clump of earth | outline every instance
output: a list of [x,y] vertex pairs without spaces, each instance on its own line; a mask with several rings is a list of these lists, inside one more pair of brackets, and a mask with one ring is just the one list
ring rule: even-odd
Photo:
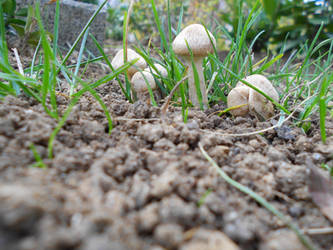
[[[142,249],[156,250],[169,249],[193,250],[200,249],[273,249],[305,249],[296,236],[284,223],[252,199],[224,181],[199,150],[199,143],[216,162],[231,178],[255,191],[302,229],[329,227],[330,223],[311,199],[308,188],[309,178],[308,162],[315,164],[326,177],[328,173],[318,167],[323,163],[333,165],[333,120],[327,120],[327,144],[321,144],[319,125],[314,122],[313,128],[307,136],[289,120],[280,128],[254,135],[231,136],[227,134],[242,134],[273,126],[278,118],[262,122],[251,116],[234,118],[227,114],[220,117],[215,111],[226,109],[225,104],[217,104],[204,112],[193,108],[189,111],[187,124],[183,122],[180,108],[172,106],[168,108],[165,119],[161,119],[161,109],[141,101],[131,104],[124,98],[115,80],[99,87],[97,91],[112,115],[113,127],[111,134],[103,110],[93,97],[87,94],[82,97],[57,135],[54,142],[53,158],[49,160],[47,150],[49,137],[58,122],[47,115],[41,104],[25,96],[14,97],[8,96],[0,101],[0,248],[9,250],[60,249],[86,250],[95,249],[103,250]],[[333,245],[333,235],[316,235],[310,237],[318,249],[330,249]],[[60,116],[64,113],[70,101],[65,94],[58,94],[57,98]],[[106,72],[92,64],[85,77],[93,79]],[[36,160],[31,149],[32,143],[47,167],[43,168],[32,167]]]

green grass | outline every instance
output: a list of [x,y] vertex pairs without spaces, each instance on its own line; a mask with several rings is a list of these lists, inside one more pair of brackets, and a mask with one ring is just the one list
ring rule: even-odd
[[33,165],[32,163],[32,167],[45,168],[47,167],[45,163],[43,162],[42,157],[41,157],[33,143],[30,144],[30,149],[33,153],[34,157],[36,161]]
[[[278,53],[265,56],[259,61],[253,61],[253,47],[256,41],[265,31],[260,31],[250,44],[246,44],[248,31],[256,22],[262,8],[258,0],[251,11],[246,20],[239,14],[237,37],[231,37],[222,24],[218,23],[216,29],[212,31],[216,39],[228,39],[231,44],[230,49],[226,57],[221,59],[217,51],[207,57],[203,62],[205,79],[210,91],[208,96],[210,107],[215,103],[226,102],[226,97],[229,91],[240,81],[264,96],[274,104],[278,112],[289,115],[303,100],[307,99],[295,118],[294,124],[301,127],[306,134],[317,125],[306,123],[310,119],[320,117],[320,129],[323,143],[326,139],[325,126],[325,119],[332,109],[326,105],[333,98],[332,89],[330,68],[332,69],[333,58],[332,53],[333,39],[328,39],[315,46],[322,28],[318,30],[313,40],[301,45],[298,50],[285,54],[284,45]],[[158,47],[153,47],[154,51],[148,51],[144,46],[136,47],[138,53],[145,58],[150,67],[154,68],[153,63],[157,62],[165,66],[168,72],[168,77],[160,81],[158,85],[165,96],[169,94],[177,82],[186,75],[186,67],[182,64],[181,59],[176,57],[172,49],[172,41],[180,31],[183,18],[183,9],[178,13],[170,13],[170,2],[167,1],[167,11],[164,15],[158,11],[155,2],[151,0],[152,9],[161,43]],[[275,87],[279,89],[280,101],[276,102],[259,89],[242,79],[250,74],[262,74],[269,78]],[[186,97],[188,92],[187,85],[183,83],[172,99],[181,106],[183,117],[187,108],[191,106]],[[331,49],[324,54],[320,54],[320,48],[330,43]],[[171,21],[174,17],[179,20],[176,27],[171,27]],[[161,18],[168,20],[166,33],[162,23]],[[151,54],[159,55],[159,59]],[[181,103],[178,102],[180,97]]]
[[[171,31],[172,29],[170,20],[171,20],[170,4],[170,0],[167,1],[167,5],[168,9],[167,11],[168,15],[167,20],[168,20],[168,24],[169,40],[167,41],[164,30],[161,24],[160,17],[155,4],[155,0],[151,0],[151,1],[155,22],[161,38],[161,45],[159,50],[157,50],[158,54],[163,58],[167,66],[168,74],[167,85],[168,89],[168,93],[170,93],[175,85],[179,80],[183,78],[186,73],[183,69],[184,68],[180,61],[176,57],[172,49],[172,36]],[[182,84],[179,88],[179,94],[175,94],[175,98],[181,97],[182,114],[184,120],[186,113],[186,108],[188,107],[188,103],[185,96],[186,94],[186,88]],[[178,17],[177,17],[179,21],[177,27],[177,33],[176,35],[180,32],[181,22],[183,19],[183,7],[181,10]],[[153,66],[149,64],[151,67]]]
[[226,182],[240,191],[248,195],[265,208],[276,216],[292,230],[295,232],[299,239],[307,249],[311,250],[315,250],[316,248],[308,237],[303,234],[299,228],[288,219],[265,199],[253,191],[249,188],[239,183],[228,176],[216,163],[207,153],[203,148],[201,144],[199,144],[199,147],[201,151],[204,156],[215,169],[218,173]]
[[[247,34],[251,26],[255,24],[262,9],[258,0],[249,14],[248,18],[244,19],[239,8],[238,30],[235,37],[231,36],[222,23],[216,22],[216,28],[211,31],[217,40],[222,39],[229,40],[231,45],[225,58],[221,58],[216,48],[203,62],[204,70],[204,77],[209,90],[208,97],[210,106],[219,103],[226,103],[228,93],[240,81],[256,91],[274,103],[280,120],[283,121],[285,116],[293,113],[298,106],[293,121],[294,126],[300,126],[307,134],[318,127],[323,143],[327,142],[326,124],[328,115],[333,116],[333,107],[327,104],[333,100],[333,39],[328,39],[315,45],[322,29],[322,25],[313,40],[300,45],[298,49],[286,55],[284,45],[279,52],[265,55],[258,61],[253,61],[253,47],[255,43],[265,31],[259,31],[251,42],[247,44]],[[4,20],[0,4],[0,96],[12,95],[17,96],[22,93],[35,99],[43,105],[45,112],[58,122],[50,137],[48,147],[48,157],[53,158],[53,144],[57,134],[65,123],[73,108],[84,94],[89,93],[95,98],[102,108],[108,121],[109,134],[112,130],[112,117],[95,88],[112,80],[116,79],[124,95],[129,102],[133,102],[131,94],[131,86],[125,71],[136,61],[126,63],[115,71],[108,58],[97,41],[89,32],[92,23],[99,12],[108,0],[105,0],[91,17],[80,33],[73,45],[63,58],[59,52],[58,43],[58,35],[60,4],[57,0],[53,35],[54,41],[50,42],[41,20],[38,2],[35,9],[35,16],[39,26],[40,34],[40,39],[33,56],[31,66],[25,69],[23,75],[16,71],[8,61],[8,49],[6,44]],[[169,0],[167,2],[167,11],[163,13],[159,12],[154,1],[151,0],[152,11],[160,39],[160,45],[153,44],[148,48],[139,42],[133,47],[146,61],[151,69],[156,71],[154,78],[164,97],[168,96],[173,90],[176,84],[187,75],[187,69],[172,50],[172,42],[176,35],[181,31],[184,14],[183,6],[178,13],[171,13]],[[285,220],[284,216],[267,202],[252,191],[231,179],[202,151],[205,156],[227,182],[253,198],[287,224],[297,233],[301,240],[309,249],[313,249],[311,243],[299,232],[298,228]],[[268,77],[279,90],[280,101],[276,102],[256,87],[241,79],[252,74],[262,74]],[[80,68],[103,59],[112,72],[91,83],[85,82],[79,74]],[[188,100],[188,88],[185,80],[173,96],[173,103],[181,108],[184,122],[187,122],[188,114],[191,104]],[[68,82],[70,93],[70,101],[62,116],[59,115],[57,97],[60,82],[59,77],[60,72]],[[85,41],[89,36],[93,39],[102,56],[83,61],[83,54],[85,50]],[[127,39],[130,10],[124,14],[123,37],[124,58],[126,58]],[[68,65],[69,58],[77,47],[80,41],[82,41],[77,62],[73,65]],[[30,145],[36,161],[35,166],[46,167],[33,144]],[[160,63],[168,72],[168,77],[162,77],[153,63]],[[197,73],[194,66],[197,92],[200,92]],[[326,52],[321,52],[320,48],[329,44],[331,49]],[[152,89],[148,89],[153,104],[157,105],[153,97]],[[118,75],[125,73],[125,82],[120,81]],[[332,167],[324,164],[323,168],[333,173]],[[200,206],[210,191],[206,192],[198,204]],[[177,25],[172,27],[172,19],[178,20]],[[197,93],[202,107],[201,93]],[[82,86],[80,90],[75,90],[78,85]],[[227,113],[230,109],[226,109],[221,114]],[[318,119],[318,124],[312,121]]]
[[[24,70],[25,74],[23,75],[16,71],[10,64],[8,60],[8,50],[5,37],[5,29],[1,6],[0,7],[0,28],[1,34],[0,53],[0,96],[11,95],[17,95],[22,92],[27,95],[35,99],[43,105],[45,112],[58,121],[58,125],[50,136],[48,150],[50,159],[52,157],[53,143],[56,135],[63,125],[75,104],[78,102],[82,95],[88,92],[94,97],[101,106],[107,118],[109,126],[109,133],[112,129],[112,121],[111,116],[106,106],[98,95],[94,88],[115,78],[120,74],[126,71],[135,61],[126,63],[121,67],[109,75],[101,77],[100,79],[92,83],[87,83],[78,77],[79,67],[107,57],[104,53],[102,57],[92,59],[88,62],[82,62],[82,56],[85,49],[85,42],[89,33],[89,28],[95,18],[107,1],[104,1],[94,13],[89,20],[75,41],[73,45],[63,58],[59,51],[57,43],[58,39],[59,16],[60,10],[59,2],[57,0],[54,24],[53,42],[50,42],[48,35],[43,26],[42,19],[41,19],[39,2],[36,3],[34,14],[38,24],[40,35],[40,40],[36,48],[32,61],[31,67]],[[59,80],[58,76],[60,72],[64,75],[69,84],[71,101],[63,116],[59,116],[57,100],[57,89],[59,85]],[[66,66],[67,61],[81,40],[82,41],[78,59],[73,73],[71,70],[72,65]],[[32,144],[31,149],[35,156],[38,165],[41,165],[41,159],[36,153],[34,146]],[[83,86],[80,90],[75,91],[78,82]],[[61,57],[61,61],[57,60]],[[34,64],[38,61],[38,65]]]
[[[205,78],[210,91],[208,97],[211,107],[213,103],[226,102],[226,96],[239,80],[274,103],[281,123],[282,123],[287,115],[296,113],[293,121],[294,125],[303,128],[305,134],[313,129],[319,128],[322,140],[325,144],[327,138],[325,124],[328,114],[332,112],[332,107],[328,107],[328,102],[333,100],[332,69],[333,58],[332,53],[333,39],[329,39],[320,43],[316,46],[315,45],[321,29],[316,34],[314,40],[302,45],[291,53],[285,55],[284,46],[278,53],[266,56],[257,62],[252,59],[253,47],[256,41],[264,31],[259,32],[250,44],[246,44],[246,33],[255,22],[261,11],[262,11],[258,0],[246,21],[240,16],[237,37],[231,37],[222,24],[218,24],[213,33],[216,39],[221,38],[231,40],[230,50],[225,58],[221,59],[217,51],[207,57],[203,62]],[[151,67],[154,60],[161,60],[168,70],[168,79],[162,82],[162,90],[169,94],[178,80],[186,75],[186,69],[179,58],[174,55],[171,44],[172,40],[180,32],[180,23],[175,27],[176,33],[170,36],[170,22],[168,22],[169,28],[169,40],[167,40],[160,20],[161,14],[157,12],[156,8],[152,0],[154,16],[161,40],[161,45],[154,52],[159,55],[159,59],[151,59],[150,53],[142,47],[141,52],[150,60],[146,60]],[[307,249],[316,249],[308,238],[304,236],[297,226],[286,219],[284,215],[276,209],[267,201],[251,190],[235,181],[225,174],[207,154],[202,150],[203,154],[217,170],[223,179],[241,191],[249,195],[260,204],[279,218],[294,231]],[[268,77],[279,91],[281,101],[277,102],[256,87],[241,79],[252,74],[262,74]],[[187,92],[187,87],[185,83],[173,99],[176,103],[180,96],[184,98]],[[184,123],[187,119],[186,112],[190,106],[186,100],[182,99],[182,103],[177,104],[182,106]],[[320,48],[329,43],[332,49],[324,54],[319,54]],[[308,121],[310,119],[317,119],[318,116],[320,120],[320,126]],[[204,194],[197,204],[202,205],[207,194]],[[332,168],[325,165],[325,169],[332,173]],[[177,19],[181,21],[183,13],[180,13]],[[168,12],[168,19],[177,17],[169,17],[172,13]]]
[[[255,24],[262,9],[258,0],[246,20],[240,15],[236,37],[232,37],[224,27],[223,23],[216,22],[216,29],[211,31],[217,39],[225,39],[230,41],[230,49],[225,58],[221,58],[216,48],[203,62],[205,79],[209,90],[208,97],[210,106],[219,103],[226,103],[228,93],[240,81],[264,96],[275,104],[280,121],[284,120],[286,115],[291,114],[298,108],[293,120],[294,126],[298,126],[307,133],[319,128],[323,144],[327,142],[326,120],[329,115],[333,116],[333,107],[327,104],[333,101],[333,39],[328,39],[316,45],[322,26],[313,40],[301,45],[297,50],[285,55],[284,47],[277,53],[264,55],[258,62],[252,58],[254,44],[265,31],[260,31],[248,45],[246,37],[248,30]],[[63,58],[59,52],[58,43],[58,34],[60,6],[57,0],[53,35],[54,41],[50,42],[41,20],[38,2],[35,9],[35,16],[39,26],[40,34],[40,39],[33,56],[31,66],[25,69],[23,75],[16,71],[8,61],[8,50],[5,38],[5,28],[0,4],[0,96],[12,95],[17,96],[22,93],[35,99],[43,105],[45,112],[58,122],[50,136],[48,144],[48,157],[53,158],[53,145],[57,135],[65,123],[72,110],[84,94],[89,93],[94,97],[103,110],[107,119],[110,134],[113,126],[111,115],[95,88],[116,78],[122,92],[129,102],[133,102],[131,95],[131,87],[126,71],[135,61],[125,63],[122,67],[114,70],[109,59],[98,42],[89,32],[91,24],[107,1],[102,4],[91,17],[70,49]],[[152,10],[160,39],[160,44],[148,47],[139,43],[133,47],[145,60],[151,69],[158,73],[153,75],[158,86],[165,97],[171,93],[177,83],[187,75],[187,68],[183,65],[182,60],[175,55],[172,49],[172,41],[181,30],[185,8],[181,8],[179,13],[171,13],[169,0],[167,2],[167,9],[166,14],[159,12],[154,1],[151,0]],[[279,218],[294,231],[305,246],[309,249],[314,249],[308,238],[303,235],[297,227],[285,218],[283,214],[256,193],[233,180],[223,172],[200,146],[201,151],[207,159],[216,169],[222,178],[231,185],[253,198],[260,204]],[[252,74],[262,74],[268,77],[279,90],[280,94],[280,101],[276,102],[256,87],[241,79]],[[79,73],[80,68],[103,59],[112,72],[91,83],[84,81]],[[188,91],[186,80],[173,95],[173,103],[181,108],[184,123],[188,121],[188,111],[192,107],[187,97]],[[59,114],[57,100],[57,90],[62,91],[59,87],[59,76],[60,72],[68,82],[71,100],[61,117]],[[94,41],[102,56],[83,61],[83,54],[85,50],[85,41],[89,36]],[[127,11],[124,16],[123,35],[123,47],[126,52],[129,17],[132,11]],[[47,167],[32,143],[30,148],[37,162],[32,166],[43,168]],[[78,45],[82,40],[77,63],[68,66],[68,60]],[[168,77],[162,77],[153,63],[160,63],[168,72]],[[197,73],[194,66],[196,88],[202,109],[202,101]],[[198,202],[198,206],[203,204],[207,196],[212,191],[208,190]],[[322,163],[322,168],[326,169],[333,177],[333,167]],[[331,49],[321,54],[320,48],[329,44]],[[154,99],[152,90],[148,87],[152,104],[157,105]],[[125,73],[125,82],[120,81],[118,75]],[[171,19],[178,20],[176,27],[172,27]],[[231,108],[223,110],[220,114],[225,115]],[[80,90],[75,90],[78,85],[82,86]],[[318,124],[312,121],[318,119]]]
[[[327,114],[332,113],[332,107],[327,106],[328,102],[333,100],[332,80],[333,46],[333,39],[328,39],[315,45],[322,29],[322,25],[312,41],[301,45],[299,49],[285,56],[283,46],[279,53],[265,56],[260,61],[254,61],[252,56],[254,43],[266,31],[260,31],[250,44],[246,43],[248,30],[255,24],[262,9],[258,0],[245,20],[241,14],[238,23],[238,29],[235,37],[231,37],[223,25],[216,21],[216,30],[211,30],[216,39],[225,39],[230,41],[230,49],[225,58],[220,58],[217,49],[203,61],[204,75],[209,91],[208,97],[210,106],[216,103],[225,102],[228,92],[240,81],[261,94],[274,103],[277,110],[282,114],[290,114],[296,106],[306,99],[293,124],[300,126],[308,134],[316,125],[308,121],[319,118],[319,125],[322,141],[326,142],[327,137],[325,127]],[[34,54],[31,67],[25,69],[25,76],[15,71],[8,61],[8,50],[5,40],[5,30],[2,13],[0,17],[1,40],[0,47],[1,58],[0,63],[0,95],[17,95],[22,92],[42,103],[46,113],[55,119],[60,120],[56,99],[56,90],[59,85],[58,73],[62,73],[68,81],[70,88],[70,97],[76,98],[93,89],[110,78],[105,76],[95,82],[90,84],[79,81],[80,77],[78,73],[81,66],[104,59],[112,72],[115,72],[108,58],[94,37],[90,35],[101,53],[102,57],[92,58],[84,62],[82,56],[85,49],[85,41],[88,37],[90,25],[107,1],[105,1],[91,17],[77,38],[73,45],[63,58],[57,48],[60,5],[57,1],[53,35],[54,41],[50,42],[41,20],[38,2],[35,9],[35,16],[39,26],[40,34],[40,40]],[[151,69],[157,70],[153,63],[158,63],[164,66],[168,73],[168,77],[163,77],[159,74],[153,74],[156,82],[164,96],[169,95],[176,83],[187,74],[187,68],[183,65],[182,60],[175,55],[172,49],[172,41],[181,30],[184,12],[182,7],[179,13],[170,13],[170,1],[167,1],[167,13],[159,13],[154,0],[151,0],[152,10],[161,42],[159,47],[152,44],[152,48],[147,48],[143,45],[133,46],[136,50],[146,61]],[[251,84],[243,80],[244,77],[253,74],[262,74],[267,76],[280,91],[280,102],[275,101]],[[186,114],[191,105],[187,98],[188,92],[186,81],[174,95],[173,101],[182,108],[183,119],[186,120]],[[118,83],[125,97],[132,103],[130,83],[127,77],[124,84],[115,74]],[[128,23],[130,19],[131,11],[124,13],[123,38],[123,47],[127,48]],[[66,65],[69,57],[82,39],[79,55],[76,65]],[[329,44],[331,49],[320,55],[320,49]],[[78,82],[84,87],[79,91],[74,92]],[[197,85],[198,96],[202,108],[202,103],[200,90]],[[172,27],[171,19],[178,20],[176,27]],[[156,104],[151,89],[150,94],[153,104]],[[109,117],[107,109],[103,107],[104,112]],[[69,69],[75,68],[74,73]],[[167,16],[161,20],[162,15]],[[239,8],[240,15],[242,10]],[[122,69],[126,71],[126,67]]]

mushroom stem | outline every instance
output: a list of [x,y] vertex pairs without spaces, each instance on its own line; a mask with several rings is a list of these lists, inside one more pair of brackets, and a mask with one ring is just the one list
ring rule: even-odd
[[[194,106],[196,107],[200,107],[199,99],[197,95],[197,92],[195,84],[194,71],[192,65],[191,57],[186,57],[186,64],[188,67],[188,82],[189,94],[189,98]],[[200,90],[202,97],[202,103],[205,110],[208,106],[208,100],[207,96],[205,83],[202,64],[203,58],[204,57],[193,57],[193,61],[196,69],[197,70],[200,83]]]

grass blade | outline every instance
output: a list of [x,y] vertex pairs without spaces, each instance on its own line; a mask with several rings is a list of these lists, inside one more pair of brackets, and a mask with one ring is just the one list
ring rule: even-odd
[[[0,45],[0,62],[10,67],[11,69],[10,64],[8,58],[8,49],[6,39],[5,33],[6,34],[5,26],[5,22],[3,12],[2,4],[0,4],[0,40],[1,38]],[[11,81],[10,84],[12,89],[14,90],[16,95],[19,95],[20,93],[20,88],[17,82],[13,81]],[[5,72],[9,73],[11,71],[5,71]],[[0,68],[2,71],[3,69],[4,68]]]
[[[38,102],[42,102],[42,101],[41,97],[30,88],[24,84],[23,83],[23,82],[31,84],[33,87],[34,89],[35,87],[32,83],[38,84],[35,80],[28,78],[26,78],[22,76],[18,73],[14,71],[8,74],[0,72],[0,78],[10,81],[16,81],[16,82],[18,85],[23,91],[25,93],[29,96],[34,97]],[[15,94],[15,90],[13,89],[11,85],[10,84],[10,88],[14,93]],[[17,78],[15,77],[16,75],[17,77]]]
[[[113,73],[114,69],[110,61],[105,53],[104,53],[103,49],[94,36],[90,33],[90,36],[98,49],[101,54],[103,59],[104,59],[111,70]],[[127,100],[131,101],[131,97],[127,95],[127,92],[125,90],[123,85],[117,75],[116,79],[120,87],[122,92],[125,96]]]
[[283,54],[280,54],[278,55],[268,62],[264,64],[258,69],[254,72],[252,73],[255,74],[259,74],[261,73],[270,67],[276,62],[280,60],[283,56]]
[[79,95],[71,100],[71,102],[68,107],[65,111],[63,116],[56,127],[52,132],[49,138],[48,147],[48,156],[50,159],[53,158],[53,143],[55,138],[57,134],[65,123],[70,113],[77,102],[79,101],[80,97]]
[[[135,46],[136,51],[140,56],[144,58],[144,59],[147,63],[151,69],[151,72],[155,79],[155,75],[159,75],[157,76],[161,79],[163,78],[161,74],[154,64],[154,63],[151,56],[147,54],[147,52],[136,47]],[[174,86],[170,84],[170,81],[164,81],[166,88],[162,85],[158,80],[156,83],[163,93],[167,95],[168,94],[166,89],[171,90],[173,87]],[[161,63],[158,64],[162,65]]]
[[168,48],[169,48],[165,35],[165,33],[163,31],[159,17],[159,15],[156,8],[155,1],[153,0],[151,0],[152,7],[155,21],[160,35],[161,36],[162,46],[163,44],[162,48],[164,48],[164,50],[168,52]]
[[216,163],[207,153],[203,148],[201,144],[199,142],[199,148],[204,156],[211,164],[216,170],[221,177],[229,184],[236,188],[242,192],[248,195],[276,216],[281,220],[291,229],[296,233],[299,239],[303,244],[306,247],[310,250],[314,250],[316,249],[313,245],[309,238],[302,234],[300,230],[296,225],[292,223],[280,212],[265,199],[247,187],[239,183],[228,176]]
[[201,84],[200,81],[199,75],[195,64],[194,59],[193,53],[187,41],[185,39],[186,45],[190,53],[191,61],[193,72],[194,82],[197,96],[200,108],[202,110],[204,109],[203,102],[203,93],[201,93],[200,84]]
[[281,110],[285,113],[289,115],[291,112],[288,110],[283,106],[269,96],[265,93],[259,89],[248,82],[244,80],[239,77],[233,72],[229,69],[227,68],[223,65],[220,65],[234,77],[243,83],[256,91],[262,95],[270,101],[275,105]]
[[[58,119],[58,115],[57,108],[55,91],[56,75],[56,70],[54,62],[56,61],[46,34],[46,32],[43,26],[40,13],[40,7],[39,2],[36,3],[35,12],[39,28],[42,44],[44,55],[43,80],[42,78],[42,104],[46,112],[53,118]],[[53,111],[48,108],[46,104],[47,96],[48,92],[50,95],[50,100]]]
[[323,143],[326,143],[326,134],[325,125],[326,109],[326,105],[325,98],[320,97],[319,103],[320,121],[320,128],[321,138]]
[[[129,20],[128,15],[129,13],[125,11],[124,15],[123,32],[123,54],[124,60],[123,58],[124,63],[126,63],[128,58],[127,57],[127,45],[128,27],[128,23],[127,23]],[[131,84],[130,84],[128,75],[126,69],[125,74],[125,82],[126,96],[131,97]],[[131,10],[130,6],[129,8],[129,12]],[[130,97],[130,102],[132,102],[132,100]],[[132,1],[131,2],[132,4]]]
[[5,95],[10,94],[15,95],[15,93],[13,89],[8,85],[2,82],[0,82],[0,87],[1,95]]
[[36,163],[31,166],[35,167],[42,168],[47,168],[46,164],[42,161],[42,159],[33,143],[30,144],[30,149],[33,153],[34,157],[36,161]]
[[6,34],[4,18],[4,14],[2,6],[2,4],[0,4],[0,36],[1,40],[0,43],[0,60],[4,63],[5,63],[9,64],[8,57],[8,51],[5,34]]
[[141,73],[143,77],[145,81],[150,97],[151,102],[153,106],[157,107],[157,104],[155,100],[153,92],[149,83],[145,75],[143,74],[142,74],[142,70]]
[[[104,6],[108,1],[109,0],[105,0],[105,1],[101,3],[101,4],[96,10],[89,20],[73,44],[71,48],[68,52],[64,58],[61,63],[61,65],[64,65],[66,63],[70,56],[74,51],[74,50],[81,39],[85,33],[88,28],[94,20],[99,12],[101,11]],[[57,74],[60,70],[60,66],[57,72]]]
[[58,44],[58,32],[59,22],[60,4],[60,0],[57,0],[56,3],[56,7],[54,21],[54,25],[53,42],[53,52],[55,56],[57,54]]
[[[85,45],[88,37],[89,31],[90,28],[88,28],[85,33],[82,40],[77,61],[76,67],[74,72],[74,76],[76,77],[78,73],[82,59],[83,53],[85,49]],[[75,86],[76,88],[76,83],[75,78],[74,78],[71,83],[70,91],[70,95],[71,97],[74,91]]]
[[135,64],[138,59],[136,59],[134,60],[126,63],[113,72],[112,73],[112,74],[106,76],[92,84],[86,87],[85,87],[72,95],[74,97],[80,96],[84,93],[88,91],[90,87],[91,88],[94,89],[102,84],[107,82],[111,80],[120,74],[121,74],[130,67],[134,64]]
[[322,83],[319,95],[319,105],[320,123],[320,128],[321,138],[323,143],[326,143],[326,132],[325,123],[327,106],[326,101],[326,95],[329,85],[333,80],[333,74],[331,74],[329,78],[325,78]]
[[317,32],[309,48],[308,48],[306,56],[302,64],[295,77],[296,81],[296,84],[299,85],[300,77],[303,71],[309,60],[314,47],[317,40],[323,28],[324,24],[322,23]]
[[91,93],[101,105],[107,117],[109,124],[109,129],[110,127],[109,133],[112,129],[112,122],[111,117],[107,109],[107,108],[100,98],[94,90],[97,87],[104,83],[109,81],[117,76],[122,73],[135,63],[138,59],[134,60],[135,61],[125,63],[125,64],[120,67],[110,75],[104,77],[98,81],[92,84],[88,85],[89,84],[84,84],[78,77],[77,79],[83,84],[81,85],[86,85],[83,89],[74,94],[73,94],[71,102],[68,107],[65,111],[63,116],[60,120],[58,124],[51,134],[49,139],[48,146],[48,157],[51,158],[53,157],[53,143],[57,134],[65,123],[67,119],[73,108],[79,100],[82,95],[87,91]]
[[108,126],[109,126],[108,130],[108,134],[111,134],[111,131],[113,127],[112,119],[107,107],[100,97],[99,96],[96,91],[91,88],[90,87],[90,86],[82,82],[80,82],[84,87],[88,88],[88,90],[98,102],[102,108],[105,114],[108,121]]
[[177,31],[176,30],[177,34],[175,35],[178,35],[179,34],[181,30],[181,26],[183,18],[184,10],[183,3],[182,3],[180,11],[178,18]]
[[[257,0],[252,8],[246,21],[245,22],[244,26],[242,26],[242,21],[241,23],[242,18],[242,14],[240,11],[239,18],[239,27],[243,27],[241,34],[240,32],[240,28],[238,29],[236,43],[237,41],[237,48],[236,59],[234,60],[233,67],[233,71],[238,71],[239,65],[240,56],[246,41],[246,36],[248,32],[248,30],[252,25],[259,15],[260,14],[259,9],[260,0]],[[239,3],[242,4],[242,2]]]
[[30,71],[30,76],[32,77],[34,74],[34,70],[35,72],[34,68],[36,67],[34,67],[38,52],[40,48],[41,44],[41,38],[40,38],[36,48],[34,52],[34,53],[31,64]]

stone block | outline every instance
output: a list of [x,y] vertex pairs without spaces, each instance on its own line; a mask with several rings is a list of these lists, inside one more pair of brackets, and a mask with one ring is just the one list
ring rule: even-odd
[[[58,46],[66,51],[67,51],[74,42],[98,6],[96,5],[70,0],[61,0],[60,3],[59,31]],[[92,23],[89,32],[93,34],[96,39],[102,47],[105,37],[105,33],[107,13],[104,8],[96,17]],[[53,33],[54,19],[56,3],[50,2],[50,0],[40,0],[40,8],[44,26],[49,32]],[[91,38],[89,36],[86,44],[86,48],[95,55],[99,55],[98,50]],[[20,8],[33,4],[37,1],[31,0],[17,0],[17,7]],[[80,44],[75,48],[79,51]]]

